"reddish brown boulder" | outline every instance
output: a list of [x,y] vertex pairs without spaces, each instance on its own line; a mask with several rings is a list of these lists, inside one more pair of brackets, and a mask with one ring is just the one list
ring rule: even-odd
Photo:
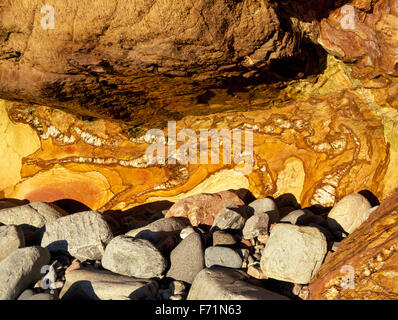
[[394,194],[381,203],[378,209],[372,213],[368,219],[357,229],[340,243],[338,250],[334,253],[329,253],[324,263],[310,283],[310,299],[398,299],[398,192]]
[[204,225],[212,226],[212,225],[217,214],[225,207],[229,205],[244,205],[244,203],[233,191],[222,191],[214,194],[203,193],[185,198],[174,204],[167,213],[166,217],[187,217],[193,226]]

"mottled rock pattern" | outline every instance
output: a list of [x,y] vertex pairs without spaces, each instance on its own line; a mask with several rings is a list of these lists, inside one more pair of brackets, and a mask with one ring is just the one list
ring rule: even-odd
[[42,277],[41,270],[42,266],[47,265],[50,261],[50,254],[47,249],[39,247],[28,247],[18,249],[12,253],[5,259],[0,262],[0,281],[2,284],[0,287],[0,300],[14,300],[29,286],[33,284]]
[[[396,279],[398,272],[398,249],[397,245],[398,233],[398,193],[394,193],[392,196],[383,201],[378,209],[370,215],[368,219],[351,234],[339,243],[337,251],[328,255],[324,263],[310,283],[310,299],[351,300],[351,299],[394,300],[398,299],[398,287]],[[350,278],[352,276],[354,286],[350,288],[350,283],[342,280]],[[348,285],[344,289],[344,283]]]
[[247,274],[242,271],[229,269],[220,267],[205,268],[197,275],[192,285],[187,298],[189,300],[287,300],[287,298],[279,294],[270,291],[266,289],[252,284],[247,281],[249,277]]
[[261,258],[261,268],[263,272],[267,277],[289,282],[303,284],[307,284],[315,274],[320,267],[323,261],[327,251],[327,245],[325,237],[317,228],[292,225],[279,223],[275,225],[271,231],[270,236],[263,251]]
[[369,202],[365,197],[360,194],[351,194],[342,198],[332,209],[329,213],[327,221],[329,228],[335,231],[341,230],[347,233],[351,233],[363,223],[366,219],[368,215],[368,210],[370,210],[371,206]]
[[147,240],[142,239],[138,239],[131,237],[122,235],[114,238],[108,245],[102,258],[102,264],[104,268],[116,273],[122,275],[140,278],[144,278],[161,277],[167,266],[167,261],[153,244]]
[[240,255],[234,250],[230,248],[226,247],[216,246],[208,247],[205,251],[205,264],[208,269],[212,266],[218,266],[238,269],[242,267],[242,259]]
[[158,288],[156,281],[144,279],[140,279],[123,276],[107,271],[88,268],[83,268],[66,273],[66,282],[60,294],[60,298],[63,300],[72,300],[80,298],[91,300],[121,300],[140,299],[138,300],[152,299],[155,295]]
[[186,237],[170,254],[170,268],[167,274],[167,276],[176,280],[180,280],[188,283],[192,283],[195,277],[204,267],[204,250],[201,237],[198,233],[194,232]]
[[221,192],[212,194],[204,193],[188,197],[181,200],[174,204],[167,213],[166,217],[187,217],[193,226],[197,226],[200,224],[212,225],[219,212],[225,207],[229,205],[234,205],[243,206],[244,202],[232,191],[221,191]]
[[111,240],[113,235],[105,219],[97,211],[86,211],[60,218],[45,225],[46,230],[43,236],[41,245],[48,248],[51,251],[64,251],[68,252],[74,257],[80,260],[100,260],[104,252],[106,246]]
[[25,246],[25,240],[24,235],[22,231],[19,227],[15,226],[0,226],[0,261],[6,258],[10,254],[17,249]]

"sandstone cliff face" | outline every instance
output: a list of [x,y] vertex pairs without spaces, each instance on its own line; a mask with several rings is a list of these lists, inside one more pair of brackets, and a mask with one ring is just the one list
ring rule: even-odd
[[[0,191],[3,196],[48,201],[69,198],[82,202],[94,210],[126,209],[143,203],[160,200],[174,201],[193,194],[231,189],[247,188],[257,197],[293,193],[302,205],[321,204],[327,207],[346,194],[368,189],[382,200],[396,187],[398,176],[397,102],[398,84],[396,75],[397,3],[388,0],[351,2],[355,24],[351,29],[341,26],[346,14],[342,9],[344,2],[337,4],[327,0],[302,2],[298,1],[173,1],[171,8],[162,1],[91,1],[89,7],[54,0],[56,26],[54,30],[42,30],[41,2],[17,0],[0,4],[0,96],[5,100],[0,103],[1,128],[4,171],[0,171]],[[166,120],[177,120],[177,129],[190,128],[198,134],[201,129],[253,129],[254,168],[250,174],[240,174],[235,164],[187,164],[156,166],[148,164],[142,159],[149,144],[142,138],[147,128],[161,128],[167,136]]]
[[398,207],[397,202],[398,196],[396,192],[394,195],[385,200],[379,208],[371,214],[367,221],[345,239],[341,243],[337,251],[327,256],[326,260],[310,284],[310,299],[398,299],[398,287],[396,279],[398,272],[398,247],[397,243],[398,231]]

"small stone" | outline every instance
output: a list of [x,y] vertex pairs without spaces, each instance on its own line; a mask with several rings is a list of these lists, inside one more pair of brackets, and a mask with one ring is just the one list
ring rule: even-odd
[[238,253],[231,248],[223,247],[216,247],[208,247],[205,251],[205,264],[207,268],[214,266],[219,266],[233,268],[237,268],[237,269],[242,267],[242,260]]
[[275,223],[278,222],[279,218],[279,212],[277,207],[275,201],[270,198],[261,198],[263,199],[258,199],[249,204],[248,207],[249,213],[256,215],[257,214],[266,213],[269,217],[269,224]]
[[236,240],[234,236],[226,232],[219,230],[220,231],[215,231],[213,234],[213,246],[221,245],[232,245],[236,244]]
[[258,242],[262,244],[266,244],[269,238],[269,235],[267,234],[265,235],[259,235],[257,238]]
[[14,300],[27,288],[32,285],[42,277],[41,268],[50,262],[50,254],[48,250],[40,247],[29,247],[17,249],[0,262],[0,300]]
[[193,228],[190,226],[189,226],[185,227],[185,228],[181,230],[180,235],[181,239],[184,239],[189,235],[194,232],[195,232]]
[[292,293],[297,296],[298,296],[303,286],[300,284],[294,284],[294,286],[292,290]]
[[204,255],[203,250],[204,250],[201,237],[198,233],[194,232],[188,236],[171,252],[170,257],[170,268],[167,274],[167,276],[176,280],[184,281],[191,284],[195,277],[204,267]]
[[250,276],[246,273],[242,271],[220,267],[213,267],[208,269],[203,269],[196,277],[192,285],[188,295],[187,300],[288,300],[288,298],[279,294],[275,293],[249,282]]
[[247,220],[242,231],[243,237],[245,239],[252,239],[259,236],[266,235],[268,234],[269,215],[265,213],[257,213],[251,217]]
[[254,278],[261,280],[262,280],[268,279],[264,274],[261,269],[259,265],[251,265],[247,270],[247,274],[248,274]]
[[234,230],[238,230],[242,229],[245,223],[246,219],[246,214],[243,206],[231,205],[224,208],[220,211],[216,217],[212,226],[212,230],[225,230],[229,229]]
[[320,267],[327,252],[327,244],[325,236],[316,228],[312,227],[299,226],[288,224],[280,223],[275,225],[271,232],[270,237],[264,250],[261,259],[261,269],[267,277],[289,282],[303,284],[307,284],[315,274]]
[[256,264],[257,264],[257,263],[253,257],[254,256],[249,256],[247,260],[247,264],[249,268],[251,266]]
[[309,296],[310,293],[309,288],[308,286],[303,286],[300,291],[298,296],[303,300],[307,300]]
[[25,246],[25,240],[24,235],[20,227],[12,225],[7,226],[0,226],[0,261],[6,258],[10,254],[17,249]]
[[102,267],[118,274],[139,278],[148,278],[161,277],[167,266],[167,261],[153,244],[147,240],[134,238],[128,236],[122,235],[113,239],[107,246],[102,259]]
[[112,232],[106,221],[100,213],[96,211],[87,211],[74,214],[60,218],[52,222],[46,224],[46,229],[41,243],[42,247],[46,247],[53,252],[60,251],[67,252],[74,257],[82,261],[89,260],[100,260],[104,252],[106,245],[109,243],[113,236]]
[[249,255],[249,253],[250,253],[248,249],[240,248],[241,249],[236,249],[236,252],[239,254],[243,261],[248,259]]
[[81,264],[78,260],[74,260],[70,266],[66,268],[65,273],[66,274],[71,271],[79,269],[83,266]]
[[186,288],[184,282],[175,280],[176,281],[171,282],[170,284],[170,288],[172,292],[174,295],[183,294],[185,292]]
[[328,215],[327,221],[329,228],[333,231],[343,231],[349,234],[353,232],[356,229],[366,220],[369,215],[368,211],[372,208],[368,200],[362,195],[357,193],[353,193],[346,196],[339,201],[331,210]]

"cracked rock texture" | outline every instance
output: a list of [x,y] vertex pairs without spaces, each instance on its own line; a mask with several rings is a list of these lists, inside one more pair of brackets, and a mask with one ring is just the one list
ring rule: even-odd
[[104,217],[95,211],[87,211],[78,213],[60,218],[45,225],[45,231],[41,243],[42,247],[46,247],[51,251],[63,251],[68,252],[73,256],[82,261],[89,260],[100,260],[104,253],[106,247],[113,237],[113,234]]

